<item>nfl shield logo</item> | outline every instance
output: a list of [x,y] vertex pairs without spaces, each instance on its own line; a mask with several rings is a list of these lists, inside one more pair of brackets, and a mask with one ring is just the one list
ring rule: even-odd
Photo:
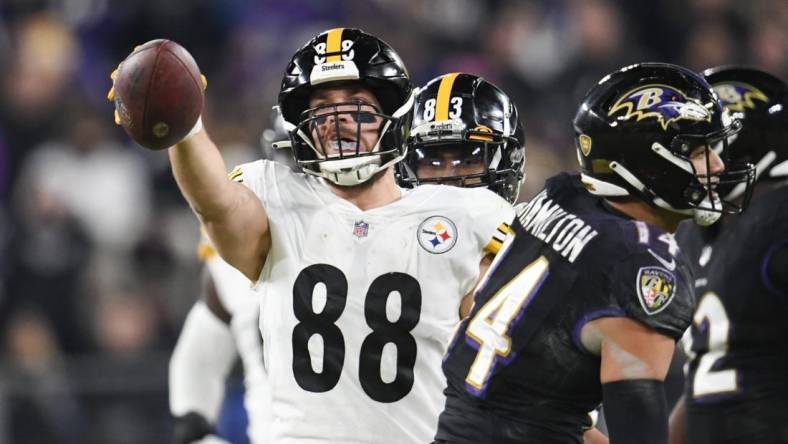
[[354,224],[353,235],[360,239],[368,235],[369,228],[369,224],[363,221],[356,221]]

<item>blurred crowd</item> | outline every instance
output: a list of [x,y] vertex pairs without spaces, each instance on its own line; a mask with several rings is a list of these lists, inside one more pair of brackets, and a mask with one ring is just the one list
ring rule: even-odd
[[112,119],[112,105],[106,101],[110,72],[136,45],[157,37],[175,40],[190,50],[209,80],[203,121],[225,156],[228,167],[260,157],[259,139],[276,99],[283,70],[292,53],[318,31],[337,26],[359,27],[384,39],[400,53],[418,85],[443,72],[464,71],[478,74],[499,85],[515,100],[524,120],[527,143],[527,180],[520,199],[529,199],[554,172],[575,167],[571,120],[582,95],[602,75],[628,63],[664,60],[697,69],[728,63],[751,64],[788,79],[788,2],[781,0],[671,0],[640,2],[619,0],[211,0],[1,0],[0,11],[0,348],[0,443],[130,443],[169,442],[166,384],[167,360],[184,317],[197,295],[199,265],[196,254],[199,225],[174,184],[166,154],[137,148]]

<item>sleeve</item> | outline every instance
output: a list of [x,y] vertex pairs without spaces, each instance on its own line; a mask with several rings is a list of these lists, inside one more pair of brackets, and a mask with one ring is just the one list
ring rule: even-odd
[[788,207],[784,203],[788,197],[788,185],[779,188],[761,202],[762,214],[767,214],[769,222],[757,227],[753,232],[762,233],[755,236],[763,236],[767,243],[766,251],[760,265],[760,274],[762,283],[770,293],[787,301],[788,298],[788,250]]
[[788,269],[788,239],[774,245],[769,249],[763,261],[761,269],[762,279],[766,287],[771,293],[784,298],[788,298],[788,273],[784,272]]
[[[210,279],[212,288],[218,303],[231,316],[237,306],[242,303],[241,298],[248,297],[253,297],[253,283],[239,271],[221,258],[209,238],[203,227],[200,227],[200,238],[197,249],[198,258],[204,263]],[[222,318],[221,313],[216,312],[210,302],[208,305],[218,317]]]
[[657,252],[651,249],[642,248],[628,255],[615,266],[615,278],[612,282],[614,297],[627,316],[640,322],[657,331],[678,341],[691,323],[694,304],[694,289],[691,271],[683,256],[673,257],[665,252]]
[[181,416],[191,412],[196,412],[202,415],[212,423],[216,421],[224,394],[225,379],[236,358],[236,350],[230,327],[214,316],[202,301],[198,301],[189,312],[170,361],[169,372],[170,412],[175,416]]
[[253,283],[238,270],[226,262],[217,255],[206,262],[206,267],[210,274],[213,281],[218,299],[221,304],[231,315],[236,312],[239,306],[243,306],[245,301],[242,299],[255,297],[252,287]]
[[469,216],[475,223],[476,235],[482,246],[485,254],[490,253],[494,255],[499,251],[506,237],[510,232],[510,226],[515,214],[514,208],[507,201],[496,194],[484,188],[472,189],[479,195],[465,201],[469,204]]
[[282,177],[277,177],[279,172],[276,163],[262,159],[256,161],[243,164],[234,167],[228,175],[230,179],[246,186],[260,199],[267,210],[276,198],[277,183]]

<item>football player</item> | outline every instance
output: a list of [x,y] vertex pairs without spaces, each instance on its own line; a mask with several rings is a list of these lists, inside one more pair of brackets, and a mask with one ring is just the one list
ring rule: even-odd
[[[691,330],[691,343],[685,394],[671,416],[671,443],[767,443],[788,442],[788,346],[785,341],[788,336],[788,249],[788,185],[788,87],[784,81],[758,69],[730,66],[708,69],[704,74],[726,108],[743,122],[743,129],[730,144],[731,158],[755,163],[757,180],[751,204],[744,214],[726,217],[719,223],[707,228],[681,224],[676,239],[695,270],[695,286],[698,298]],[[718,192],[730,199],[747,200],[743,187],[720,187]]]
[[[397,177],[401,186],[410,188],[424,184],[439,184],[463,187],[486,187],[514,205],[524,176],[525,152],[525,137],[517,108],[509,96],[493,84],[478,76],[464,73],[449,73],[433,79],[419,89],[415,97],[412,126],[407,142],[408,149],[404,160],[397,165]],[[461,308],[461,317],[467,313],[473,301],[471,293],[463,301]],[[483,260],[481,269],[483,275],[489,265],[492,255],[487,255]]]
[[[170,408],[174,418],[175,442],[179,444],[221,442],[215,435],[215,426],[224,392],[225,380],[239,355],[244,368],[245,404],[249,424],[247,433],[253,444],[268,442],[264,436],[270,416],[270,393],[263,363],[262,340],[259,328],[259,303],[256,293],[250,290],[250,280],[221,259],[208,239],[203,234],[198,249],[198,255],[203,262],[202,295],[189,312],[170,362],[169,381]],[[292,167],[296,165],[289,149],[290,141],[277,106],[272,110],[270,127],[263,131],[261,138],[262,157]]]
[[[399,178],[404,187],[433,183],[467,187],[487,187],[512,203],[516,201],[525,174],[524,167],[526,158],[524,133],[517,108],[509,96],[494,84],[478,76],[465,73],[449,73],[432,79],[417,92],[415,101],[413,123],[408,143],[408,152],[404,161],[399,164]],[[587,443],[607,441],[597,430],[589,430],[584,436]],[[461,317],[465,317],[470,310],[473,300],[468,296],[461,307]]]
[[467,187],[487,187],[513,204],[517,199],[521,183],[524,179],[525,139],[521,122],[514,102],[499,88],[490,82],[475,75],[463,73],[450,73],[432,79],[418,91],[415,101],[412,129],[408,141],[408,152],[403,162],[399,164],[399,178],[402,185],[410,187],[426,183],[446,184]]
[[170,409],[174,417],[175,443],[180,444],[203,444],[225,442],[216,436],[215,426],[224,395],[225,380],[239,355],[243,363],[245,395],[244,404],[249,422],[248,435],[252,443],[264,443],[270,416],[270,390],[263,361],[262,341],[258,325],[259,313],[258,295],[251,290],[249,279],[221,259],[206,238],[199,246],[199,254],[204,263],[202,282],[202,297],[191,309],[185,322],[170,362],[169,377]]
[[590,422],[588,413],[603,401],[611,443],[665,443],[668,434],[667,408],[662,385],[677,341],[691,321],[693,301],[692,276],[686,260],[670,234],[682,219],[689,218],[706,225],[715,221],[721,213],[740,209],[714,192],[721,183],[747,183],[753,168],[728,173],[717,152],[740,126],[725,115],[712,89],[700,75],[679,66],[657,63],[630,65],[603,78],[585,97],[574,120],[581,174],[563,173],[548,180],[543,191],[520,209],[505,242],[475,294],[474,308],[462,323],[447,352],[443,368],[448,380],[446,404],[436,437],[437,443],[580,443]]
[[358,29],[338,28],[321,33],[296,52],[287,67],[278,99],[301,174],[264,159],[239,166],[227,181],[221,155],[203,128],[169,150],[175,178],[223,258],[254,282],[261,293],[261,326],[272,400],[269,436],[273,442],[332,442],[421,443],[431,440],[443,400],[440,388],[446,383],[440,370],[441,356],[457,322],[461,298],[475,287],[482,258],[500,244],[501,238],[492,237],[515,216],[512,207],[503,199],[486,189],[428,186],[403,191],[396,183],[392,167],[403,158],[413,103],[413,88],[405,66],[394,50],[381,40]]

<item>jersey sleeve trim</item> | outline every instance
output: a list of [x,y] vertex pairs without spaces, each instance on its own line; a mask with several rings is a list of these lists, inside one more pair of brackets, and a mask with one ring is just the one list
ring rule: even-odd
[[237,166],[229,173],[228,174],[228,178],[233,181],[239,182],[243,182],[243,170],[241,166]]
[[489,242],[483,247],[484,252],[492,254],[497,255],[501,248],[504,242],[506,237],[513,232],[509,224],[505,223],[501,223],[497,228],[495,232]]
[[213,246],[203,242],[199,242],[197,249],[197,256],[201,261],[206,262],[216,256],[217,253]]
[[581,333],[584,326],[594,320],[605,317],[627,317],[626,311],[622,308],[618,307],[608,307],[587,313],[580,319],[576,323],[573,329],[572,338],[573,342],[577,349],[586,354],[591,355],[595,355],[586,349],[581,340]]
[[203,225],[200,225],[200,239],[197,245],[197,256],[200,261],[206,262],[217,256],[218,253],[213,245],[209,239],[209,237]]
[[788,293],[778,287],[774,281],[770,277],[770,273],[772,262],[776,253],[781,250],[788,250],[788,240],[784,240],[770,248],[765,256],[761,266],[761,275],[762,281],[766,288],[773,294],[785,299],[788,299]]

